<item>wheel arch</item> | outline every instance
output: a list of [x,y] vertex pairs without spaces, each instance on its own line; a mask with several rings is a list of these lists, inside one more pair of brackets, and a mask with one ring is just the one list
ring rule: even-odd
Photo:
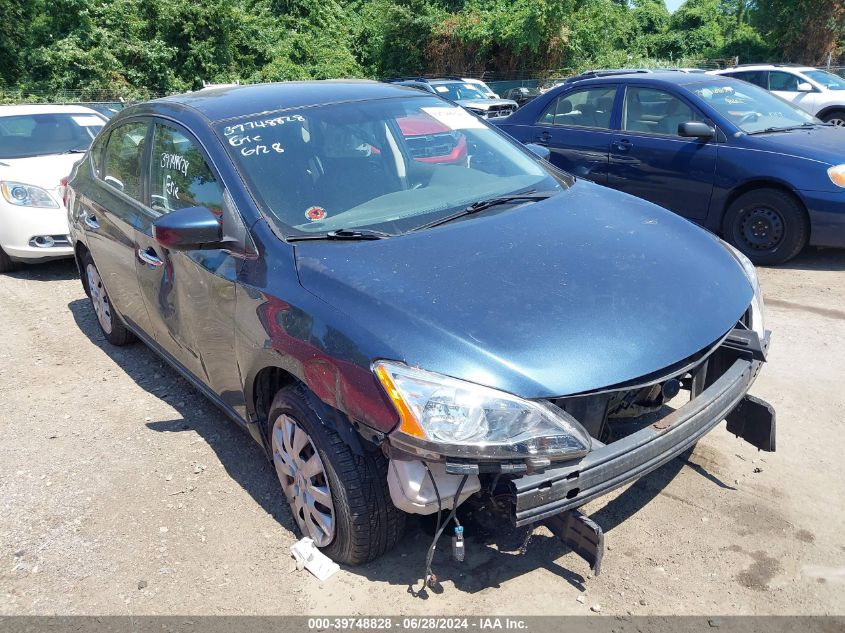
[[251,392],[246,395],[264,442],[264,447],[269,457],[269,444],[267,437],[270,410],[276,395],[282,388],[293,387],[300,389],[307,403],[324,425],[335,431],[356,454],[362,455],[366,444],[371,443],[358,432],[359,427],[344,413],[322,401],[309,387],[305,382],[289,371],[277,365],[268,365],[257,371],[250,384]]
[[807,224],[808,236],[808,243],[812,236],[812,227],[807,206],[799,194],[791,187],[785,183],[774,179],[755,179],[740,184],[730,191],[726,197],[719,218],[719,232],[724,238],[724,220],[730,206],[741,196],[752,191],[763,189],[773,189],[781,192],[789,196],[797,202],[802,211]]
[[845,105],[832,105],[824,108],[815,114],[816,118],[822,119],[824,117],[833,112],[841,112],[845,116]]

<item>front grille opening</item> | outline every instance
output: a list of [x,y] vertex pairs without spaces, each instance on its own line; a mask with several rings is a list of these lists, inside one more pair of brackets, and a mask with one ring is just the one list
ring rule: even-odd
[[[604,391],[549,400],[555,405],[566,411],[582,424],[591,436],[605,444],[609,444],[651,425],[661,430],[661,420],[697,396],[724,373],[737,358],[735,350],[721,346],[726,337],[722,337],[718,342],[671,367]],[[737,322],[736,327],[745,329],[750,318],[749,310]]]

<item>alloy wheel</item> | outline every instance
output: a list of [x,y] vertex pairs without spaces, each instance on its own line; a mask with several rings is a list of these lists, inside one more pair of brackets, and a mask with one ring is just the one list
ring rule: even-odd
[[112,332],[112,318],[111,309],[108,297],[100,276],[95,266],[90,262],[86,267],[86,272],[89,290],[91,299],[95,313],[102,328],[107,335]]
[[829,120],[828,118],[827,123],[831,124],[837,127],[845,127],[845,119],[844,119],[840,117],[835,117],[830,119]]
[[271,434],[273,459],[277,474],[294,516],[302,532],[313,540],[318,547],[326,547],[331,543],[335,535],[335,511],[331,492],[325,467],[310,436],[290,415],[282,414],[275,420]]

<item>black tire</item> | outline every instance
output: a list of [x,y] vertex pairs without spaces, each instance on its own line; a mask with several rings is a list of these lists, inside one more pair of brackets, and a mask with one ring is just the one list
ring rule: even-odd
[[821,120],[827,123],[832,123],[837,126],[845,126],[845,110],[835,110],[827,113],[821,117]]
[[760,265],[772,265],[784,263],[797,255],[805,246],[809,237],[809,223],[803,206],[793,196],[776,189],[761,188],[742,194],[729,206],[723,221],[723,234],[726,240],[743,252],[754,263]]
[[[381,452],[364,451],[364,455],[357,455],[337,433],[322,423],[310,405],[306,390],[302,385],[284,387],[276,395],[271,405],[267,423],[268,445],[273,447],[272,434],[275,423],[283,416],[289,416],[307,434],[322,461],[331,494],[334,514],[334,534],[331,542],[320,549],[335,562],[355,566],[373,560],[395,546],[404,531],[405,514],[395,507],[390,498],[387,482],[387,460]],[[294,520],[298,523],[294,503],[289,501]],[[274,449],[274,465],[278,458]],[[277,469],[280,480],[282,475]]]
[[9,258],[9,257],[1,247],[0,249],[0,273],[13,272],[19,270],[23,267],[22,263],[15,261]]
[[[106,338],[112,345],[121,346],[134,342],[136,338],[132,332],[127,329],[119,314],[112,309],[108,293],[103,283],[93,259],[86,251],[81,258],[82,266],[81,275],[83,284],[86,294],[91,301],[99,327]],[[90,265],[96,273],[95,279],[98,280],[97,288],[92,290],[88,271]],[[103,298],[107,311],[107,318],[101,314],[97,299],[99,292]]]

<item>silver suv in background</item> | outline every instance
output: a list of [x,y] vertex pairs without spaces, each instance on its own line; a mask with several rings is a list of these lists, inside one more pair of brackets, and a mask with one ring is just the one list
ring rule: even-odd
[[712,72],[725,75],[753,83],[768,90],[789,101],[825,122],[831,123],[837,126],[845,126],[845,79],[827,71],[805,66],[778,64],[762,64],[758,65],[742,65]]

